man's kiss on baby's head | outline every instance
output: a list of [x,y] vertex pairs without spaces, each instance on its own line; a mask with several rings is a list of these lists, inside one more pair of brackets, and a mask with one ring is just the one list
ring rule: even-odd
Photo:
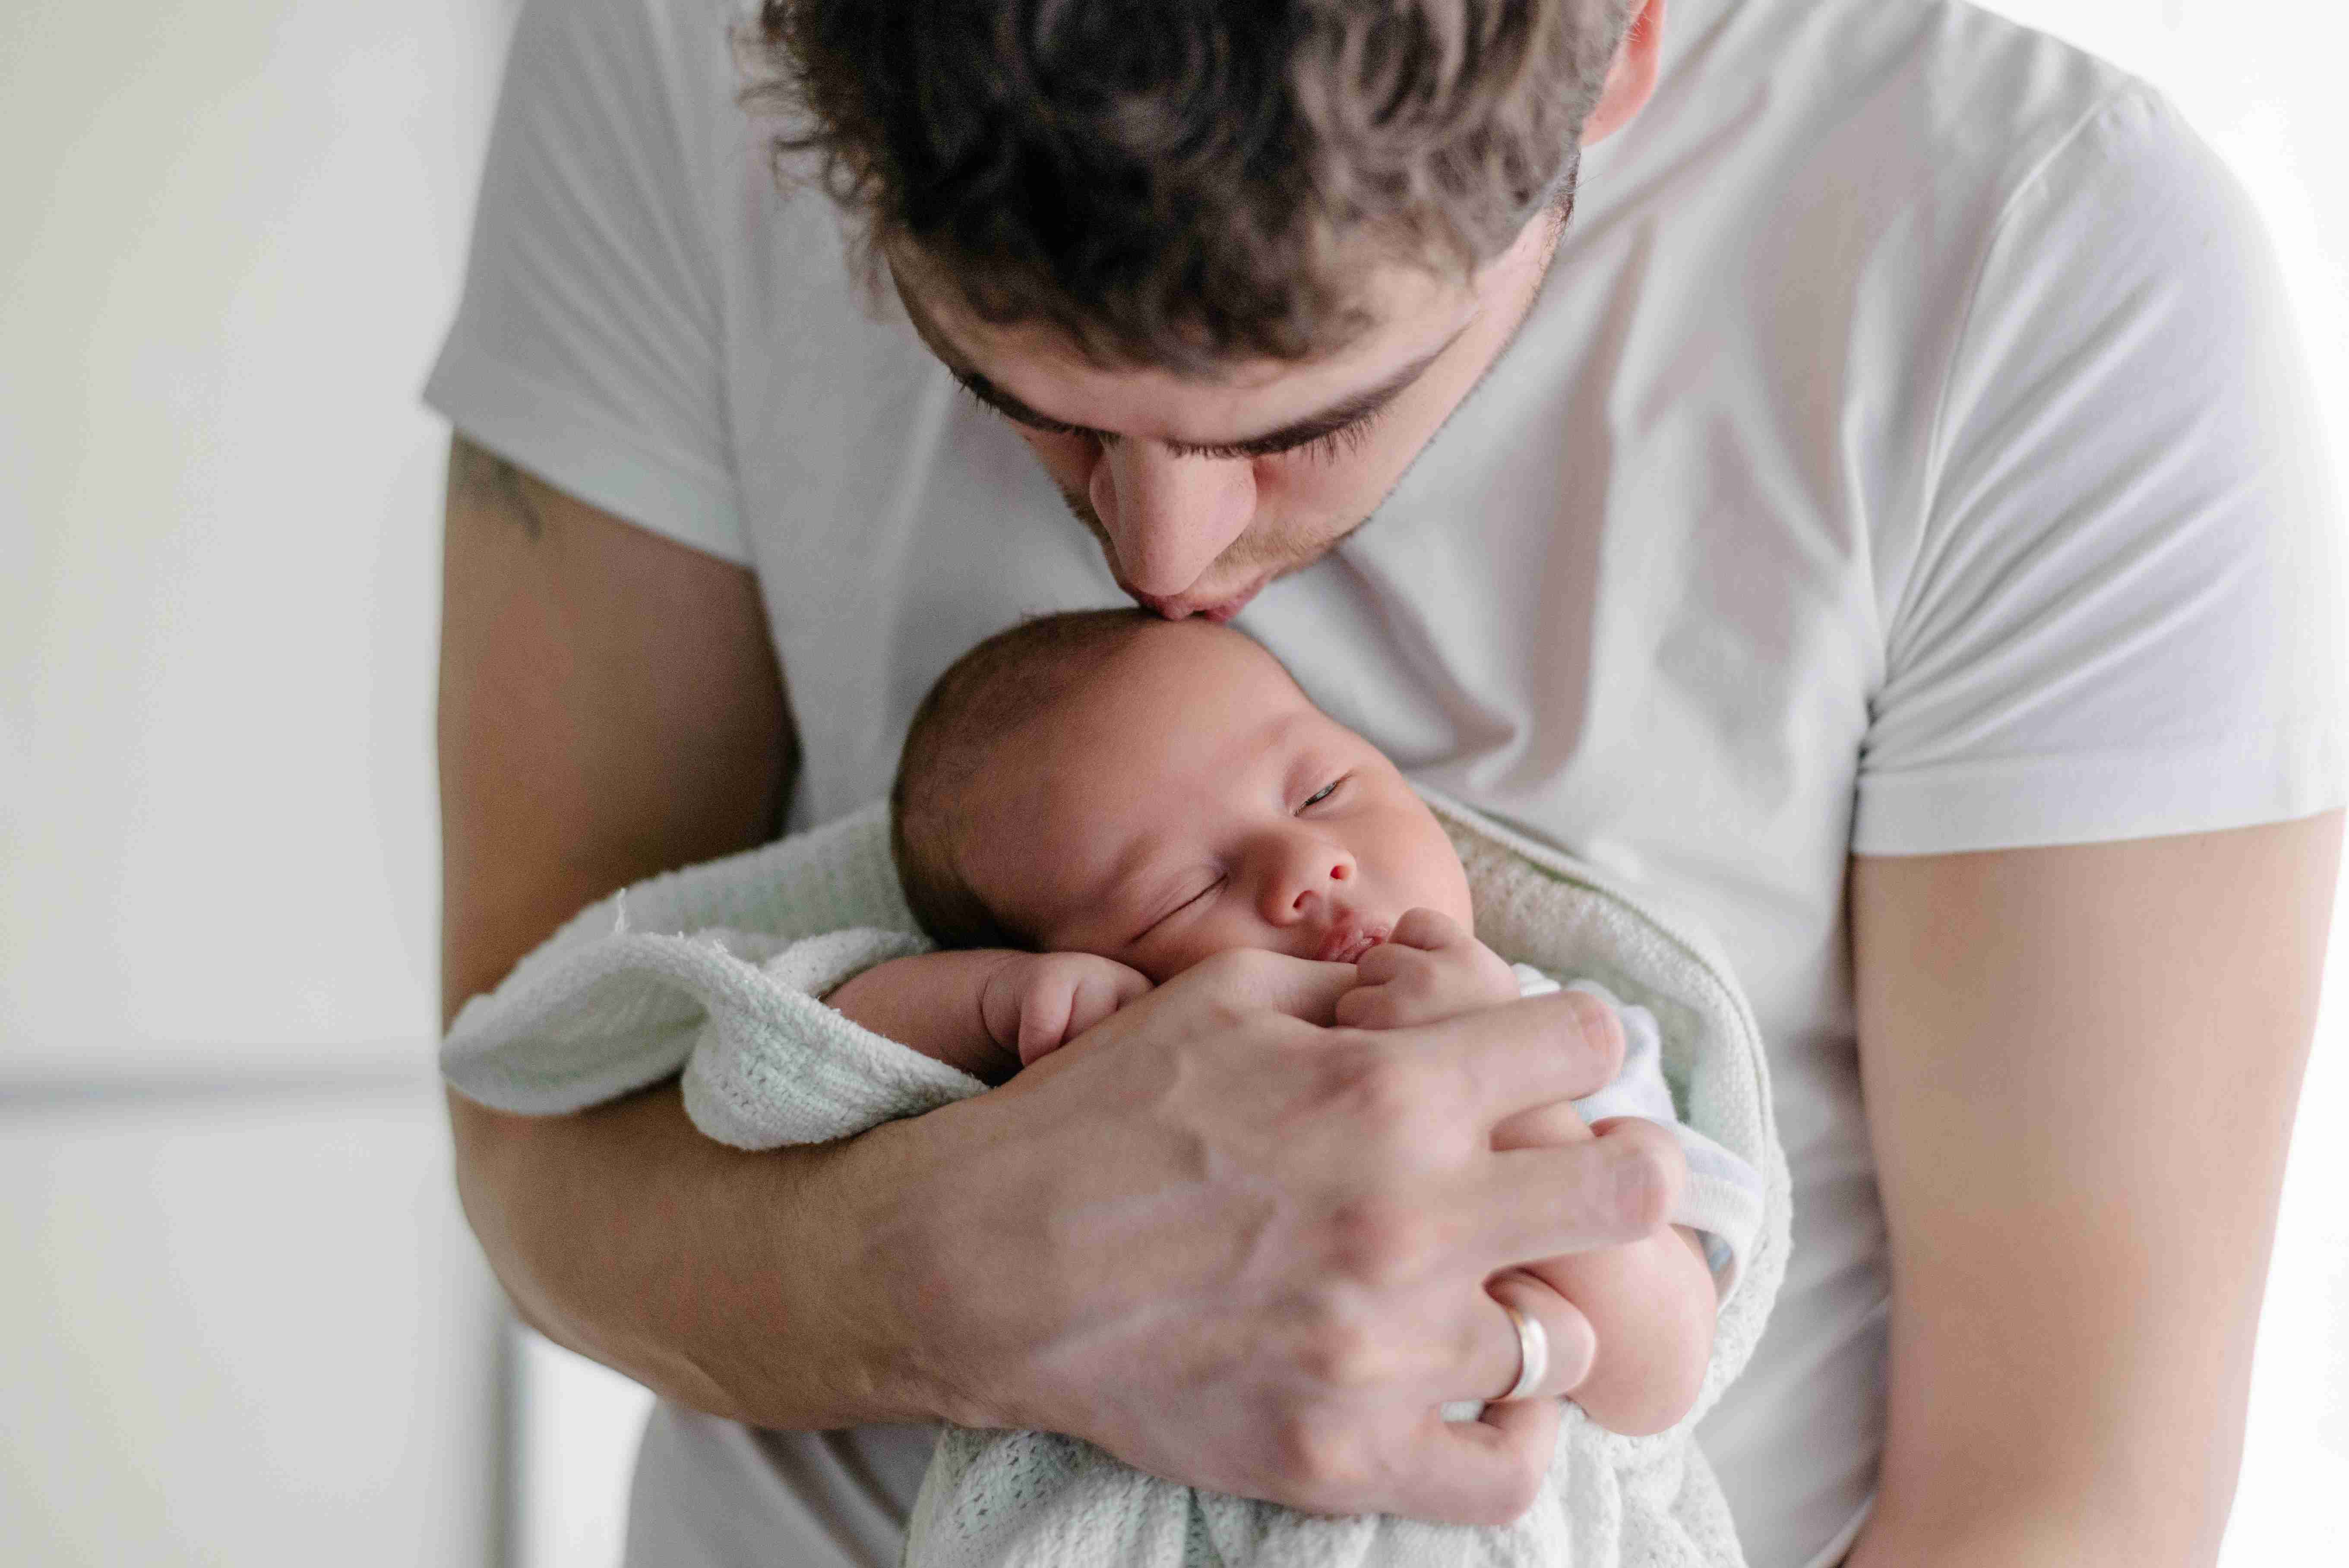
[[1472,923],[1467,881],[1442,824],[1381,751],[1316,708],[1273,656],[1240,632],[1197,620],[1170,623],[1137,611],[1110,610],[1031,619],[979,644],[947,671],[916,713],[893,792],[895,854],[910,905],[942,945],[1085,952],[1117,960],[1159,984],[1214,954],[1247,947],[1325,962],[1354,962],[1413,908],[1433,909],[1466,930]]

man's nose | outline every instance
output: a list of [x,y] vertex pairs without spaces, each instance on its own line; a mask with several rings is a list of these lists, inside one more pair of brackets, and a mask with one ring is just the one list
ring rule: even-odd
[[1287,925],[1315,917],[1317,906],[1333,901],[1356,874],[1356,861],[1346,848],[1302,828],[1268,834],[1258,851],[1265,858],[1265,872],[1259,885],[1260,914],[1269,924]]
[[1246,459],[1179,456],[1159,442],[1127,437],[1104,449],[1095,464],[1089,486],[1089,498],[1111,540],[1118,572],[1131,590],[1143,594],[1174,597],[1195,585],[1226,548],[1246,530],[1254,513],[1256,492],[1253,463]]

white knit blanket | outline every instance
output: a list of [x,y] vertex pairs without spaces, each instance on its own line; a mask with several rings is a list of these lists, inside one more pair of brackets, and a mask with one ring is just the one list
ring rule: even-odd
[[[1591,978],[1659,1019],[1666,1075],[1684,1121],[1750,1162],[1764,1180],[1761,1201],[1696,1174],[1682,1213],[1728,1243],[1737,1261],[1722,1301],[1713,1357],[1695,1408],[1672,1430],[1642,1439],[1607,1433],[1569,1405],[1545,1491],[1530,1513],[1506,1528],[1449,1527],[1383,1515],[1329,1519],[1143,1476],[1086,1441],[1048,1433],[945,1429],[915,1509],[905,1558],[911,1568],[1552,1568],[1743,1563],[1725,1502],[1689,1431],[1750,1358],[1781,1282],[1788,1252],[1789,1186],[1758,1029],[1723,961],[1702,933],[1629,894],[1607,876],[1430,794],[1467,866],[1480,937],[1504,956],[1565,978]],[[978,1080],[854,1025],[814,998],[864,966],[927,947],[905,908],[887,854],[885,807],[877,806],[749,853],[654,878],[587,909],[460,1015],[440,1055],[445,1077],[457,1090],[491,1108],[521,1114],[566,1114],[681,1073],[688,1113],[709,1136],[747,1150],[830,1140],[984,1091]]]

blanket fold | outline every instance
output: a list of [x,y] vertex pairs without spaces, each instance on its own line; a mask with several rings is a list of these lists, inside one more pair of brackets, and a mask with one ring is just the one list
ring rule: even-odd
[[[1749,1359],[1783,1278],[1788,1245],[1789,1174],[1772,1121],[1769,1082],[1758,1029],[1722,957],[1696,928],[1577,861],[1429,792],[1467,867],[1480,937],[1505,957],[1563,977],[1588,978],[1655,1014],[1663,1036],[1664,1071],[1682,1119],[1763,1173],[1760,1201],[1692,1171],[1689,1202],[1733,1253],[1703,1389],[1691,1416],[1665,1434],[1632,1439],[1603,1431],[1570,1405],[1544,1495],[1530,1514],[1500,1530],[1444,1526],[1381,1515],[1335,1520],[1180,1486],[1139,1473],[1088,1443],[1055,1434],[945,1429],[909,1527],[907,1562],[918,1568],[1549,1568],[1743,1563],[1725,1503],[1689,1431]],[[871,964],[928,948],[902,900],[888,856],[885,805],[876,804],[825,827],[750,852],[652,879],[582,912],[490,993],[466,1004],[441,1050],[444,1078],[461,1093],[496,1109],[542,1116],[579,1110],[681,1073],[688,1114],[708,1136],[745,1150],[827,1140],[984,1091],[978,1080],[856,1026],[816,999]]]

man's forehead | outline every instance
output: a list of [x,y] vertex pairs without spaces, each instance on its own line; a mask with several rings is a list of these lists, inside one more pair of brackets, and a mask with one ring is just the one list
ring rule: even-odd
[[892,260],[890,271],[911,325],[933,353],[984,399],[1019,422],[1158,439],[1181,447],[1216,449],[1265,444],[1297,428],[1360,414],[1405,387],[1475,320],[1482,297],[1473,285],[1400,264],[1374,270],[1365,288],[1370,325],[1340,350],[1307,361],[1238,360],[1215,376],[1187,375],[1159,367],[1096,364],[1060,330],[1041,323],[988,325],[957,305],[947,287]]

